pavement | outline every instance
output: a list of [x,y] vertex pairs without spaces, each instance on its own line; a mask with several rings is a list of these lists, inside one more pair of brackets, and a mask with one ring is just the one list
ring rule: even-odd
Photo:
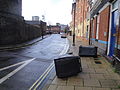
[[[83,71],[76,76],[74,76],[62,79],[61,78],[57,78],[55,71],[55,69],[52,71],[50,77],[47,79],[49,79],[46,83],[43,89],[41,90],[120,90],[120,75],[116,73],[114,69],[110,63],[102,56],[98,54],[98,58],[88,57],[81,57],[81,62]],[[70,50],[69,49],[68,53],[73,53],[73,55],[78,55],[79,46],[82,45],[86,46],[88,45],[85,40],[83,41],[82,41],[78,38],[76,38],[76,41],[75,46],[73,46],[71,45]],[[70,44],[73,44],[72,43],[72,36],[68,36],[68,38],[70,42]]]

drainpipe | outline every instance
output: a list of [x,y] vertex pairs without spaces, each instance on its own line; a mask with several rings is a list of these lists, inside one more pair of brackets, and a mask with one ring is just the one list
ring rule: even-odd
[[73,46],[75,46],[75,24],[76,12],[76,2],[73,3],[74,16],[74,22],[73,35]]

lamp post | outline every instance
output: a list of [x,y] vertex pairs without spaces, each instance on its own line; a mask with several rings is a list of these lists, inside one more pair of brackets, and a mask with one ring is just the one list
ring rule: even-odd
[[73,8],[74,18],[74,22],[73,35],[73,46],[75,46],[75,22],[76,10],[76,2],[73,3]]
[[41,32],[42,40],[43,38],[43,31],[44,27],[42,26],[44,26],[43,21],[40,21]]

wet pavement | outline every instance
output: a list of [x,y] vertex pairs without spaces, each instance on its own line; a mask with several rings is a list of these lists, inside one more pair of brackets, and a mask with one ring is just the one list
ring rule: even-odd
[[[14,49],[8,51],[4,51],[0,52],[0,90],[30,90],[34,89],[34,87],[37,83],[38,78],[40,83],[40,80],[42,80],[42,76],[44,76],[48,74],[48,71],[49,73],[51,68],[51,71],[53,67],[53,63],[51,66],[51,64],[55,58],[66,53],[68,53],[67,52],[69,48],[69,43],[67,39],[68,38],[61,38],[61,36],[57,34],[53,34],[55,35],[52,35],[47,38],[43,39],[43,40],[38,42],[31,46],[24,48],[16,49],[12,48]],[[38,86],[35,88],[40,87],[39,83]],[[50,69],[47,68],[49,67]]]

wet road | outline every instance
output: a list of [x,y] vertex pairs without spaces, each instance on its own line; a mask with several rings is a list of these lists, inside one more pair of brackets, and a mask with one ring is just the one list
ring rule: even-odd
[[33,45],[28,47],[15,50],[14,49],[10,51],[4,51],[0,52],[0,90],[31,90],[36,89],[39,87],[40,83],[36,82],[42,80],[42,76],[43,77],[49,73],[50,71],[54,66],[53,62],[54,58],[59,57],[57,56],[63,55],[66,53],[69,48],[69,44],[67,39],[65,38],[61,38],[60,35],[56,34],[54,34]]

